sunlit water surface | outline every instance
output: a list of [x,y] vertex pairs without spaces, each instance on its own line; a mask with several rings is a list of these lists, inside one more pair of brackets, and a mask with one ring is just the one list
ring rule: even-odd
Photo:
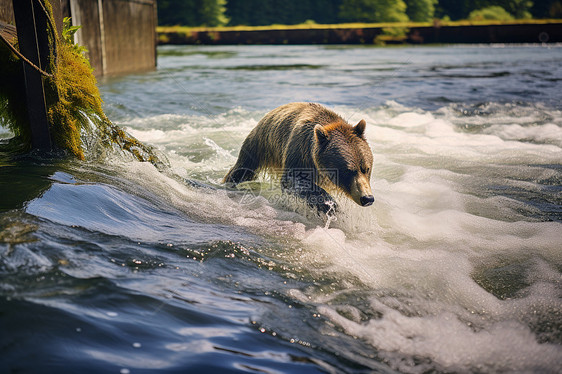
[[[160,173],[153,166],[112,157],[102,162],[52,161],[0,154],[0,371],[144,373],[149,372],[333,372],[486,372],[559,372],[562,361],[561,273],[562,269],[562,118],[561,110],[562,50],[561,46],[492,46],[392,48],[297,46],[159,47],[159,68],[154,72],[100,81],[107,116],[141,140],[156,147],[171,161],[169,170]],[[328,226],[298,202],[284,200],[276,183],[266,177],[237,191],[224,191],[219,182],[235,161],[243,139],[267,111],[290,101],[315,101],[329,106],[351,122],[368,121],[366,136],[374,155],[372,182],[376,203],[366,209],[340,197],[341,210]]]

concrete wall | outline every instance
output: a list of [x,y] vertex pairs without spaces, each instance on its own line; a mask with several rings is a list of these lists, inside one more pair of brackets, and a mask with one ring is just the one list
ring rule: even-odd
[[556,20],[543,23],[488,25],[450,26],[438,26],[412,27],[404,38],[391,39],[384,39],[383,27],[347,28],[336,28],[249,30],[218,31],[214,30],[194,30],[187,32],[164,31],[160,33],[160,44],[207,44],[211,45],[246,44],[370,44],[377,43],[379,36],[381,42],[392,43],[410,43],[414,44],[443,43],[449,44],[466,43],[562,43],[562,22]]
[[99,76],[103,75],[101,40],[100,35],[101,30],[98,9],[98,2],[95,0],[90,0],[78,1],[63,1],[63,17],[71,17],[73,25],[82,25],[75,35],[75,43],[85,46],[88,51],[86,55],[90,61],[90,63],[94,70],[95,75]]
[[[63,17],[72,17],[73,25],[82,25],[81,29],[76,34],[76,42],[84,46],[89,50],[87,54],[96,76],[112,75],[152,70],[156,67],[156,45],[157,41],[156,32],[157,21],[156,6],[156,0],[61,0],[61,6]],[[13,24],[13,15],[12,0],[0,0],[0,21]]]
[[562,42],[562,23],[558,21],[549,23],[488,25],[453,26],[431,27],[419,27],[411,28],[408,37],[408,41],[412,43],[446,43],[446,44],[459,43],[558,43]]
[[[27,124],[18,123],[18,126],[29,126],[32,148],[44,151],[50,151],[54,144],[50,134],[53,129],[50,125],[47,113],[44,75],[49,73],[40,72],[41,69],[49,71],[49,58],[54,48],[49,25],[53,22],[60,39],[63,21],[62,10],[73,17],[75,22],[84,25],[78,37],[80,43],[88,47],[92,65],[98,75],[116,74],[151,69],[155,68],[156,58],[156,5],[154,0],[49,0],[52,7],[52,17],[34,0],[0,0],[0,32],[7,41],[13,42],[16,31],[20,57],[28,63],[23,63],[21,76],[16,76],[13,84],[22,86],[24,97],[16,104],[26,106],[28,120]],[[81,159],[82,150],[69,150]]]
[[156,67],[156,0],[63,0],[63,16],[72,17],[73,25],[82,25],[81,29],[76,33],[76,42],[88,48],[88,56],[96,76],[112,75],[151,70]]

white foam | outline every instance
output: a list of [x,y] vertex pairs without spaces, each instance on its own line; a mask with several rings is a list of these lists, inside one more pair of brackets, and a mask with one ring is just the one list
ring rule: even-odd
[[[560,127],[552,124],[528,127],[517,124],[492,125],[478,134],[464,132],[448,118],[435,118],[432,114],[415,112],[395,113],[406,109],[393,106],[372,124],[367,133],[375,158],[373,183],[376,202],[372,207],[362,208],[350,203],[339,203],[345,212],[329,230],[318,228],[307,232],[304,242],[310,255],[298,257],[321,274],[328,271],[359,279],[379,297],[372,299],[369,313],[383,316],[362,321],[356,308],[331,301],[330,295],[310,293],[292,297],[307,298],[317,304],[318,311],[349,334],[369,342],[392,367],[405,372],[423,372],[434,368],[462,372],[476,370],[492,371],[553,372],[562,353],[560,346],[538,342],[535,334],[523,320],[539,305],[560,310],[560,266],[562,262],[562,224],[555,222],[532,222],[515,211],[522,207],[508,198],[475,196],[468,187],[475,182],[473,175],[456,172],[459,166],[470,169],[484,169],[494,164],[500,166],[498,173],[507,175],[534,172],[527,164],[560,164],[562,159],[559,147]],[[477,268],[493,267],[499,259],[508,263],[534,257],[536,271],[528,270],[530,286],[514,300],[501,300],[478,284],[473,275]],[[524,189],[535,190],[533,182],[501,180]],[[556,172],[540,169],[536,178],[556,178]],[[492,203],[503,209],[493,208],[495,214],[483,209]],[[429,360],[414,363],[413,356]],[[377,165],[384,168],[377,178]],[[505,163],[515,166],[505,170]],[[318,258],[324,264],[318,268]]]
[[[423,372],[434,365],[414,365],[413,361],[403,360],[404,356],[428,358],[445,370],[459,372],[471,372],[470,368],[491,372],[509,371],[528,372],[550,371],[560,358],[560,348],[550,344],[539,344],[530,330],[522,324],[510,321],[494,323],[484,330],[475,330],[468,324],[462,321],[454,314],[446,312],[427,317],[408,317],[397,311],[383,306],[384,314],[381,319],[373,319],[365,323],[358,323],[345,318],[329,307],[321,306],[318,311],[337,323],[352,335],[365,340],[382,351],[382,356],[388,360],[394,368],[403,372]],[[375,302],[375,307],[381,307]]]
[[[337,296],[350,290],[333,293],[311,289],[290,291],[288,297],[315,305],[319,313],[349,334],[363,340],[396,370],[415,373],[439,369],[458,372],[485,371],[553,372],[562,350],[558,345],[540,342],[529,321],[535,310],[560,309],[560,268],[562,264],[562,223],[540,222],[525,215],[538,209],[513,197],[490,193],[487,186],[506,186],[523,191],[542,193],[539,181],[559,178],[559,171],[540,165],[562,164],[560,141],[562,135],[557,117],[549,124],[531,124],[538,119],[528,111],[523,121],[504,111],[502,122],[491,125],[482,118],[467,117],[467,125],[482,127],[466,131],[461,118],[448,109],[430,113],[390,103],[386,108],[356,112],[353,117],[367,119],[367,139],[374,153],[373,189],[376,201],[372,207],[363,208],[344,197],[337,197],[339,208],[338,219],[326,227],[319,221],[302,214],[294,205],[278,203],[270,190],[249,200],[220,189],[215,191],[192,188],[145,165],[137,164],[129,168],[133,179],[146,183],[180,209],[201,219],[239,225],[260,233],[299,243],[303,251],[267,254],[293,264],[321,280],[326,275],[357,285],[357,279],[371,296],[369,306],[338,304]],[[132,134],[164,148],[177,174],[218,183],[234,162],[243,139],[259,119],[259,115],[238,110],[213,119],[184,118],[171,128],[130,129]],[[523,286],[509,298],[500,299],[476,280],[475,273],[513,263],[523,264]],[[202,156],[196,159],[182,151],[183,147],[200,147]]]
[[[485,133],[494,134],[504,140],[531,141],[542,143],[552,144],[562,148],[562,129],[560,126],[550,123],[546,124],[526,127],[517,124],[513,124],[509,126],[501,125],[495,125],[491,126],[485,130]],[[562,153],[562,150],[557,151]]]
[[388,124],[399,127],[404,128],[414,128],[419,126],[423,126],[433,122],[434,118],[430,113],[426,113],[422,114],[413,112],[406,112],[398,115],[388,120]]

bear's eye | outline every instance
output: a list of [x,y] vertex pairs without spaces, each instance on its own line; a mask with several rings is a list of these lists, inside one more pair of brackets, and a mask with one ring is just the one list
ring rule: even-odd
[[360,168],[361,173],[363,174],[367,174],[367,173],[369,169],[365,166],[363,164]]

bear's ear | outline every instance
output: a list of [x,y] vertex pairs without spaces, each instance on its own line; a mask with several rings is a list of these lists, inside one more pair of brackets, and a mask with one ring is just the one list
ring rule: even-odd
[[364,138],[364,134],[366,126],[366,122],[363,118],[353,129],[356,135],[362,138]]
[[327,130],[322,126],[318,124],[314,126],[314,132],[319,145],[325,145],[329,140],[329,134]]

